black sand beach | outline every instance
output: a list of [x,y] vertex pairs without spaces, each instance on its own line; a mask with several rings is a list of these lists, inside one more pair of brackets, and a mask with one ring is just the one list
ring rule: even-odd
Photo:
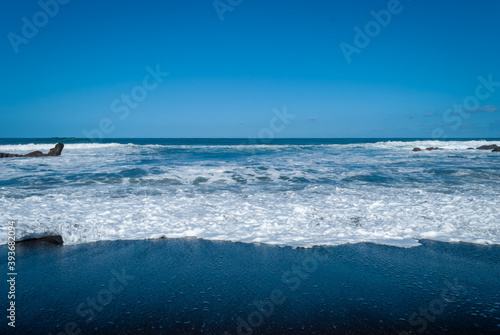
[[[422,246],[408,249],[361,243],[336,247],[306,249],[225,242],[213,242],[195,239],[174,239],[170,240],[103,242],[73,246],[40,244],[18,244],[18,265],[15,333],[24,334],[404,334],[500,334],[500,247],[421,241]],[[4,320],[0,333],[13,333]],[[1,253],[7,254],[7,246],[1,246]]]

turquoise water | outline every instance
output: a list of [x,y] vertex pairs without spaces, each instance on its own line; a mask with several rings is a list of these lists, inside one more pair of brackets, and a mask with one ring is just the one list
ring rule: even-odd
[[[463,241],[482,244],[500,244],[500,213],[498,207],[500,188],[500,154],[487,151],[466,149],[486,144],[500,144],[499,139],[451,139],[445,141],[414,139],[278,139],[268,143],[255,139],[109,139],[96,142],[72,138],[46,139],[0,139],[0,152],[23,153],[39,150],[46,152],[58,142],[66,144],[62,156],[42,158],[13,158],[0,160],[0,202],[6,210],[0,214],[0,220],[17,219],[21,238],[57,234],[62,235],[65,243],[74,244],[105,240],[138,239],[191,236],[210,239],[309,247],[316,245],[332,245],[361,242],[370,242],[402,246],[414,246],[423,238],[445,241]],[[444,148],[438,151],[412,152],[413,147],[432,147]]]

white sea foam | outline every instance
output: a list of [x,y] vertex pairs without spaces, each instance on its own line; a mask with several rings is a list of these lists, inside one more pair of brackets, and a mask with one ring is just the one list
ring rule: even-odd
[[[417,241],[423,238],[450,242],[459,241],[478,243],[500,244],[500,216],[497,199],[486,196],[462,195],[451,195],[413,190],[362,187],[355,189],[331,188],[327,186],[312,186],[299,191],[288,191],[281,194],[250,190],[239,195],[226,191],[195,195],[187,190],[158,195],[138,195],[114,198],[101,191],[84,191],[68,195],[57,193],[20,199],[1,198],[0,202],[5,209],[0,216],[3,222],[13,218],[18,220],[18,234],[19,238],[49,234],[61,234],[66,244],[89,242],[102,240],[143,239],[165,237],[173,238],[191,236],[205,239],[264,243],[308,247],[316,245],[332,245],[361,242],[370,242],[407,247],[417,245]],[[1,243],[6,243],[6,234],[2,234]]]

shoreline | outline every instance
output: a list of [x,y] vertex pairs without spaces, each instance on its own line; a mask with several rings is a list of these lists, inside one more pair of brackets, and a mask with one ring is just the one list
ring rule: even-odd
[[[351,246],[359,244],[372,244],[376,246],[383,246],[406,249],[417,248],[426,242],[434,242],[455,245],[464,245],[492,247],[500,247],[500,243],[478,243],[463,241],[447,241],[428,239],[411,239],[417,244],[413,245],[410,244],[400,245],[378,242],[380,243],[370,241],[348,242],[340,244],[328,245],[330,244],[323,244],[308,246],[296,246],[284,244],[275,244],[263,242],[250,242],[226,240],[210,239],[195,236],[177,237],[165,237],[138,239],[99,240],[95,241],[80,242],[75,244],[65,244],[61,235],[49,235],[43,236],[39,235],[16,241],[16,244],[27,245],[34,248],[44,244],[52,244],[66,247],[86,245],[86,244],[105,243],[127,241],[151,241],[174,240],[197,240],[209,242],[220,243],[251,244],[249,245],[276,247],[298,249],[304,249],[306,250],[320,248],[330,248],[346,246]],[[7,246],[7,244],[0,244],[0,247]]]
[[[44,243],[18,243],[18,295],[16,304],[19,312],[16,329],[25,333],[44,334],[70,333],[80,329],[82,333],[165,334],[261,334],[345,334],[373,334],[468,333],[487,334],[500,332],[500,296],[497,285],[500,274],[500,246],[439,242],[423,240],[418,248],[405,248],[365,243],[306,249],[234,242],[210,241],[193,238],[175,239],[109,241],[63,246]],[[0,246],[3,253],[7,246]]]

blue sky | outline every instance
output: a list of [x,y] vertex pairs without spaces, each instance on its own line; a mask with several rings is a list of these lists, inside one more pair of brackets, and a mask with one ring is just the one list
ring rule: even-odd
[[[228,0],[136,1],[27,0],[2,2],[0,29],[3,37],[0,45],[1,95],[0,99],[1,137],[257,137],[265,129],[272,129],[274,137],[500,137],[500,3],[496,1],[407,0],[299,1]],[[296,116],[285,123],[276,120],[276,109],[282,113],[285,107],[288,114]],[[156,80],[150,72],[162,72]]]

